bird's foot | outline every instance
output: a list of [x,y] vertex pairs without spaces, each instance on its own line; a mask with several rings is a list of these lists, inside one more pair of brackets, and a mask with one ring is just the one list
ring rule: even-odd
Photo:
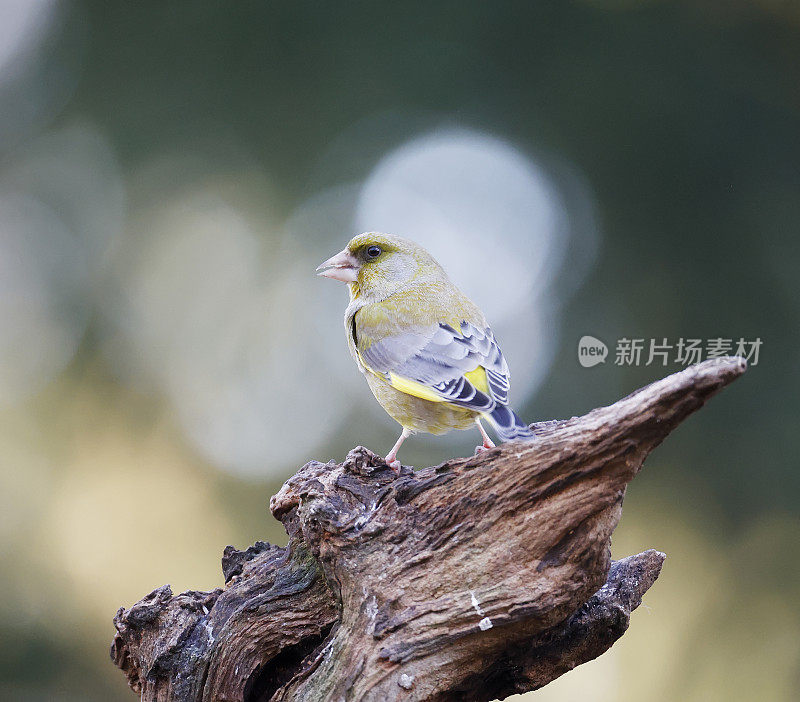
[[496,447],[494,443],[490,438],[486,437],[482,445],[476,446],[475,450],[475,454],[477,455]]
[[401,471],[401,463],[398,459],[391,460],[391,456],[387,456],[385,460],[388,467],[392,469],[395,474],[399,475]]

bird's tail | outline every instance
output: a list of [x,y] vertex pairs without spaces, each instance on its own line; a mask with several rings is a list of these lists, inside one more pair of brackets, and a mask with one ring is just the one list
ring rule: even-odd
[[485,415],[493,426],[499,437],[502,442],[526,439],[530,439],[534,437],[534,433],[522,419],[508,406],[497,404],[491,412]]

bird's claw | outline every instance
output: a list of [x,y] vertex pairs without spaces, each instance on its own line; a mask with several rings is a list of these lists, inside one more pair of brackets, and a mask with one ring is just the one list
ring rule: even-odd
[[476,446],[475,451],[475,455],[477,455],[496,447],[493,441],[487,436],[485,436],[484,441],[482,445]]
[[399,475],[401,471],[401,462],[398,460],[388,460],[387,458],[386,462],[387,466],[392,469],[393,472],[397,475]]

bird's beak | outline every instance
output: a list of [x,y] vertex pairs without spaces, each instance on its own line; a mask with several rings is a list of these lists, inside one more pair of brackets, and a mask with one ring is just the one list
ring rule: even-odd
[[326,277],[346,283],[356,282],[360,263],[357,258],[346,249],[344,249],[327,260],[317,267],[316,271],[318,275]]

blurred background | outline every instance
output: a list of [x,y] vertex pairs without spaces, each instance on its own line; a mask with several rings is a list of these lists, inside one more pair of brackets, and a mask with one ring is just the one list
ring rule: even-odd
[[[167,581],[175,591],[221,586],[220,556],[224,545],[286,540],[266,504],[285,479],[310,458],[339,460],[357,443],[386,453],[398,429],[377,405],[347,354],[342,326],[346,287],[314,276],[314,267],[361,230],[383,230],[415,238],[430,249],[490,318],[512,367],[514,403],[529,421],[580,415],[681,367],[680,363],[616,366],[613,344],[620,338],[762,338],[759,363],[658,448],[630,489],[613,546],[616,558],[653,546],[669,554],[663,574],[633,617],[630,631],[611,651],[530,697],[544,701],[795,700],[800,689],[800,476],[798,469],[800,277],[800,5],[790,0],[362,3],[0,0],[0,604],[0,699],[126,701],[134,698],[108,657],[113,614]],[[401,457],[418,468],[473,451],[477,436],[460,433],[407,441]],[[577,342],[588,333],[611,346],[607,363],[584,369],[577,361]]]

